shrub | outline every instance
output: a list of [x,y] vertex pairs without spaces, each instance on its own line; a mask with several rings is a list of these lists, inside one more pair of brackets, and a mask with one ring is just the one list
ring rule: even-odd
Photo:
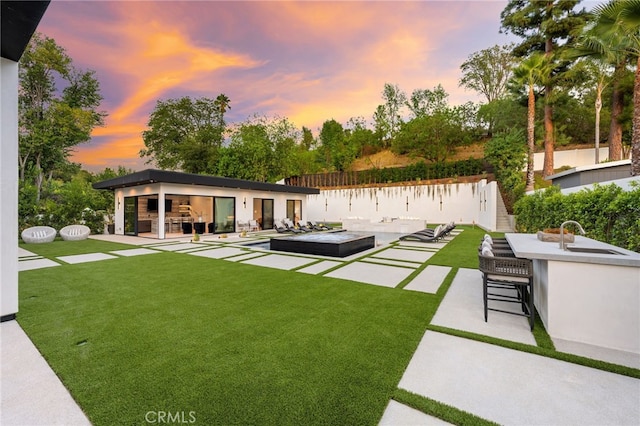
[[553,186],[523,197],[515,204],[514,209],[516,216],[516,229],[520,232],[533,233],[546,228],[558,228],[565,220],[575,220],[582,224],[588,237],[635,251],[640,252],[640,185],[634,184],[631,190],[626,192],[616,185],[612,184],[603,186],[596,185],[591,189],[585,189],[571,194],[563,195],[558,187]]

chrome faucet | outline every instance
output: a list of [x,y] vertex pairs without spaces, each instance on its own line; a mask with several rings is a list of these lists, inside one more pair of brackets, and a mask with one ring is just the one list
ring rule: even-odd
[[562,250],[566,250],[566,245],[564,242],[564,228],[565,224],[573,223],[574,224],[578,226],[579,230],[582,235],[585,235],[585,232],[582,226],[577,222],[572,220],[568,220],[568,221],[563,222],[560,227],[560,247]]

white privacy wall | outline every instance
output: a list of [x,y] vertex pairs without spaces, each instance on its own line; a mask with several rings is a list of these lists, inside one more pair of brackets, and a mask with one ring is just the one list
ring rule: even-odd
[[485,179],[474,183],[459,183],[428,185],[386,186],[376,187],[321,190],[319,195],[307,195],[307,217],[315,221],[340,222],[344,219],[351,218],[369,219],[373,222],[379,222],[386,218],[406,218],[421,219],[428,223],[447,223],[453,220],[457,223],[476,224],[493,231],[496,226],[496,202],[497,186],[495,182],[488,183]]
[[0,206],[0,241],[0,290],[1,317],[10,317],[18,312],[18,242],[16,232],[18,228],[18,172],[17,168],[18,152],[18,63],[0,57],[0,120],[1,124],[0,129],[0,198],[2,202]]

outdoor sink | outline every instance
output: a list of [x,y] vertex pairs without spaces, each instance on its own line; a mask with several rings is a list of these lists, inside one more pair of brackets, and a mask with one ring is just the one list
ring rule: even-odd
[[571,246],[567,246],[566,249],[568,251],[582,253],[600,254],[613,255],[623,255],[625,254],[612,249],[604,248],[593,247]]

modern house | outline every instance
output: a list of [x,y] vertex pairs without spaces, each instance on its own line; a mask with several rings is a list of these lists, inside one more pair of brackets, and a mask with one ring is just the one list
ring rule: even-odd
[[150,169],[93,184],[94,189],[114,190],[115,234],[145,236],[162,239],[185,234],[220,234],[238,232],[245,230],[272,229],[275,222],[287,217],[295,222],[301,221],[305,223],[308,218],[306,210],[307,195],[320,193],[318,189],[178,172]]
[[4,1],[0,2],[1,30],[0,87],[1,91],[0,100],[0,178],[0,196],[3,201],[0,206],[0,222],[7,226],[0,227],[0,321],[6,321],[14,319],[18,310],[18,241],[16,237],[16,225],[18,221],[18,173],[16,165],[18,160],[18,92],[19,80],[18,63],[49,4],[49,1]]

